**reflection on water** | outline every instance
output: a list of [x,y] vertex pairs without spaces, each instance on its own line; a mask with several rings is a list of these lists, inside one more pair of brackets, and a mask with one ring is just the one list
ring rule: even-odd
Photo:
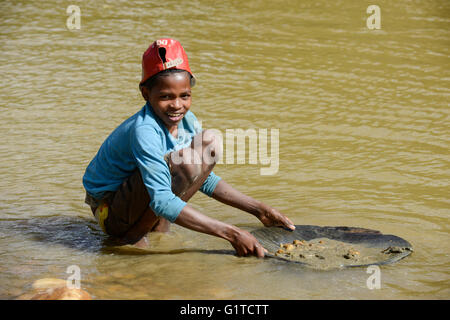
[[[67,266],[77,265],[81,267],[82,285],[97,299],[224,299],[448,298],[449,204],[449,61],[450,6],[448,1],[377,1],[381,9],[381,30],[367,30],[367,5],[357,1],[273,1],[219,3],[205,0],[188,2],[122,1],[85,1],[77,2],[81,10],[81,30],[66,29],[66,5],[59,2],[6,1],[0,2],[0,70],[2,75],[0,116],[0,177],[0,298],[10,299],[19,295],[37,278],[67,278]],[[144,105],[137,87],[140,76],[140,57],[150,42],[165,35],[179,39],[186,49],[199,84],[193,90],[193,110],[206,128],[227,129],[279,129],[279,172],[274,176],[260,176],[260,165],[219,164],[214,171],[237,188],[281,210],[297,224],[365,227],[400,236],[412,243],[415,252],[395,265],[381,267],[382,281],[380,290],[367,290],[365,269],[318,272],[306,270],[273,259],[239,258],[231,253],[232,247],[225,241],[174,226],[170,235],[151,235],[151,253],[110,246],[84,202],[81,178],[85,168],[106,136],[122,121]],[[200,195],[195,196],[192,203],[209,216],[250,230],[261,225],[255,218]]]

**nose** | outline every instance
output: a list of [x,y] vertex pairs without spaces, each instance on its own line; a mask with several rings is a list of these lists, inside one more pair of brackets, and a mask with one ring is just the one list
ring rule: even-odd
[[182,108],[183,104],[183,102],[180,98],[176,98],[171,105],[171,106],[174,110],[178,110]]

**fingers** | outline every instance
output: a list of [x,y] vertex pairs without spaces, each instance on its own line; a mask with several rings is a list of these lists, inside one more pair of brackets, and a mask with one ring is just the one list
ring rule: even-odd
[[240,257],[246,256],[246,252],[243,248],[236,246],[234,246],[236,253],[237,256]]
[[295,226],[294,224],[289,218],[285,217],[285,226],[291,230],[293,230],[291,231],[295,230]]
[[282,227],[292,231],[295,230],[295,226],[293,222],[288,218],[282,214],[277,211],[274,212],[277,212],[273,214],[271,218],[271,223],[265,223],[265,226],[273,226]]
[[275,226],[282,227],[286,228],[290,230],[295,230],[295,226],[291,220],[285,216],[280,213],[277,214],[279,214],[278,221],[279,222],[275,223]]
[[248,250],[244,248],[235,248],[236,250],[237,256],[241,257],[250,256],[254,255],[255,256],[259,258],[263,258],[268,251],[260,245],[258,244],[254,246],[255,247],[251,250]]
[[268,251],[264,248],[258,243],[255,245],[255,249],[254,253],[258,258],[262,258],[264,257],[266,252]]
[[275,211],[278,216],[280,221],[281,222],[277,225],[280,226],[285,227],[292,231],[295,230],[295,226],[293,222],[288,218],[275,209],[274,208],[274,213]]
[[254,236],[247,232],[243,231],[241,234],[241,238],[236,242],[232,244],[236,251],[238,257],[253,255],[259,258],[263,258],[268,251],[258,242]]

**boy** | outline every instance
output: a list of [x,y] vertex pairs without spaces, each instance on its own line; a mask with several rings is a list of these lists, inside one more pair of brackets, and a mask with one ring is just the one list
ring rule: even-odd
[[229,241],[235,249],[238,256],[255,255],[263,258],[265,250],[249,232],[206,216],[186,203],[198,190],[221,202],[240,209],[254,215],[266,226],[279,226],[294,230],[294,224],[281,213],[267,205],[239,192],[213,173],[212,170],[221,151],[222,145],[210,130],[202,131],[191,109],[191,88],[195,83],[186,54],[180,43],[174,39],[164,38],[156,41],[144,52],[142,63],[142,79],[139,87],[146,102],[145,106],[115,129],[105,141],[87,168],[83,178],[83,183],[86,190],[86,201],[104,232],[115,238],[124,244],[134,244],[141,247],[147,245],[146,233],[154,231],[168,232],[171,222],[192,230],[220,237]]

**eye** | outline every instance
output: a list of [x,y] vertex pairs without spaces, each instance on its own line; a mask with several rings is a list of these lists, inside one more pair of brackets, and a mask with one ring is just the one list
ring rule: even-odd
[[189,93],[185,93],[180,96],[185,100],[189,99],[191,96],[191,94]]

